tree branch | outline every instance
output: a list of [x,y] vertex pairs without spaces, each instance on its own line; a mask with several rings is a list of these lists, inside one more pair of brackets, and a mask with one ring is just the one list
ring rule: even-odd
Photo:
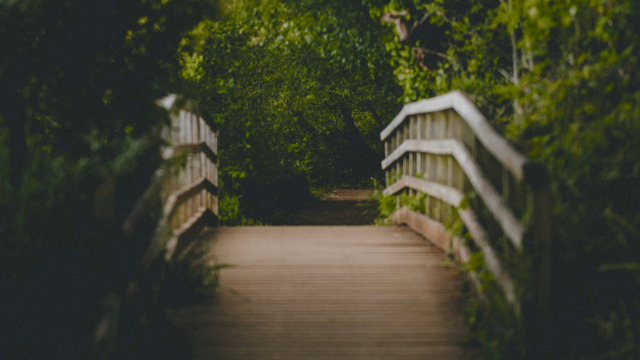
[[384,13],[381,18],[381,22],[386,23],[391,23],[395,24],[397,33],[398,33],[400,43],[411,47],[414,57],[419,60],[419,65],[423,70],[428,70],[428,68],[424,61],[425,59],[425,52],[434,54],[447,59],[450,60],[450,58],[444,54],[433,51],[417,46],[417,34],[419,34],[421,29],[434,12],[426,13],[419,21],[415,21],[411,27],[411,30],[408,29],[404,16],[409,15],[408,11],[404,10],[398,13]]

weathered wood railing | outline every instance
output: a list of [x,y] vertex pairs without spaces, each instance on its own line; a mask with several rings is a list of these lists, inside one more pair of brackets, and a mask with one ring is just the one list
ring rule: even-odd
[[[164,158],[186,155],[185,164],[164,183],[161,193],[164,205],[164,214],[167,218],[171,235],[166,245],[166,258],[170,259],[175,252],[181,238],[190,234],[197,232],[206,224],[217,224],[218,212],[218,155],[217,145],[218,133],[212,130],[212,124],[206,122],[202,116],[197,104],[188,100],[181,103],[176,95],[171,95],[161,100],[161,105],[168,110],[172,121],[171,128],[165,127],[161,136],[170,145],[164,151]],[[179,103],[180,107],[176,108]]]
[[212,128],[212,124],[206,121],[195,103],[173,94],[158,101],[158,105],[167,110],[172,124],[163,128],[160,135],[166,144],[163,150],[163,159],[168,160],[173,159],[179,162],[178,166],[167,166],[157,170],[153,182],[128,216],[123,225],[124,234],[133,234],[137,222],[160,200],[162,211],[154,235],[141,262],[141,273],[145,272],[164,250],[165,258],[168,262],[179,252],[180,240],[198,232],[206,225],[216,225],[218,217],[218,169],[217,144],[218,134]]
[[[533,270],[527,302],[536,305],[525,310],[543,321],[548,314],[549,296],[550,238],[549,189],[545,171],[517,151],[493,129],[475,105],[460,91],[455,92],[405,105],[401,111],[381,133],[381,139],[384,143],[386,158],[381,162],[388,182],[384,194],[425,194],[424,214],[405,207],[400,208],[390,217],[393,222],[406,224],[444,250],[453,252],[455,257],[464,263],[469,260],[470,250],[460,237],[449,235],[444,224],[450,224],[454,219],[456,212],[473,240],[474,247],[482,253],[487,268],[491,273],[518,315],[523,301],[515,289],[513,277],[500,260],[515,250],[518,254],[531,254]],[[501,233],[509,240],[507,246],[512,250],[502,248],[498,254],[491,237]],[[469,206],[461,206],[466,195],[472,199]]]
[[[101,301],[102,314],[95,323],[89,358],[106,358],[118,348],[136,349],[142,336],[157,314],[161,300],[161,292],[165,271],[186,245],[185,239],[200,232],[205,225],[217,226],[218,208],[218,155],[217,146],[218,134],[213,129],[212,123],[205,121],[195,103],[171,94],[156,103],[167,111],[171,123],[159,131],[153,130],[144,137],[153,143],[160,137],[164,144],[162,151],[165,164],[156,170],[149,186],[128,213],[122,225],[123,236],[130,241],[145,241],[132,247],[137,250],[132,255],[135,260],[134,270],[123,293],[109,292]],[[122,338],[122,332],[134,336],[130,339]],[[146,306],[140,306],[140,299],[145,299]],[[123,318],[125,307],[127,316]]]

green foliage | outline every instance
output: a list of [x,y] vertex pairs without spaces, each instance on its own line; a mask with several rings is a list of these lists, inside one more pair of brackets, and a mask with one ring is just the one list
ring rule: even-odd
[[[0,212],[7,215],[0,218],[0,273],[16,278],[27,268],[63,243],[71,242],[89,252],[104,250],[117,234],[119,227],[115,224],[127,214],[115,214],[115,206],[125,211],[143,190],[152,172],[159,164],[157,131],[164,118],[153,102],[176,88],[171,84],[177,65],[174,55],[183,34],[214,8],[206,1],[169,2],[163,1],[145,1],[96,3],[80,0],[67,0],[60,2],[34,1],[4,2],[0,3],[0,40],[4,47],[0,60],[0,154]],[[122,197],[130,199],[116,205],[115,188],[127,182],[135,182]]]
[[374,192],[370,196],[371,200],[378,202],[378,209],[379,215],[375,221],[375,223],[379,225],[383,225],[388,224],[388,218],[397,210],[396,207],[397,201],[395,195],[385,195],[383,192],[383,188],[374,178]]
[[222,264],[218,262],[216,257],[211,251],[211,241],[205,241],[200,239],[195,241],[180,257],[176,262],[172,270],[178,279],[183,282],[192,291],[202,296],[209,297],[215,296],[219,287],[219,271],[225,268],[234,267],[229,264]]
[[[625,329],[626,350],[620,351],[616,342],[596,341],[589,347],[573,342],[571,351],[590,359],[609,358],[625,358],[625,353],[638,355],[640,339],[638,328],[621,326],[626,322],[640,323],[640,291],[621,292],[623,288],[640,289],[640,279],[624,269],[617,272],[599,272],[599,268],[608,264],[638,263],[640,250],[640,168],[640,109],[637,104],[640,99],[637,49],[640,44],[638,29],[640,14],[632,1],[601,2],[573,1],[564,4],[534,4],[526,9],[528,17],[523,17],[523,31],[531,37],[541,59],[523,79],[517,95],[525,107],[522,125],[512,128],[531,155],[548,165],[553,180],[555,237],[560,240],[555,247],[560,269],[577,269],[557,280],[562,285],[581,284],[560,294],[569,298],[584,297],[585,301],[575,312],[575,316],[587,322],[590,330],[603,335],[602,319],[611,319],[610,324],[619,324],[618,329]],[[611,293],[601,298],[599,293]]]
[[[379,161],[383,155],[378,133],[399,108],[398,93],[381,37],[388,32],[368,16],[368,8],[362,5],[314,2],[270,1],[245,0],[226,4],[224,16],[219,21],[202,23],[182,44],[183,77],[192,82],[190,96],[204,105],[209,116],[215,120],[221,132],[220,147],[221,164],[220,175],[226,187],[222,189],[230,196],[242,196],[246,188],[257,183],[268,183],[303,172],[307,174],[311,186],[318,188],[346,185],[350,187],[363,186],[371,176],[380,177]],[[241,203],[252,201],[243,196]]]
[[424,214],[425,212],[425,203],[426,195],[423,193],[419,193],[411,195],[403,192],[404,193],[399,194],[399,200],[400,206],[407,206],[410,210],[418,212]]
[[[161,165],[159,129],[169,119],[155,104],[156,99],[180,90],[176,52],[183,36],[205,16],[215,14],[215,3],[205,0],[171,1],[160,0],[108,1],[70,0],[54,1],[30,0],[26,1],[0,1],[0,118],[0,281],[3,291],[0,301],[0,319],[5,331],[0,353],[9,358],[106,358],[115,348],[124,356],[138,350],[140,336],[117,332],[124,328],[144,334],[157,300],[152,289],[141,289],[131,298],[124,295],[153,232],[159,211],[145,215],[132,237],[125,235],[121,228],[125,217],[148,186],[154,172]],[[103,342],[93,334],[105,311],[115,317]],[[119,310],[131,304],[125,301],[144,303],[126,316],[120,316]],[[145,284],[153,288],[158,277],[154,267]],[[135,358],[145,358],[147,354],[137,353]]]
[[[457,89],[467,92],[490,121],[532,159],[546,165],[550,174],[553,193],[553,244],[554,334],[548,343],[558,349],[557,358],[637,358],[640,333],[633,324],[640,323],[640,280],[633,264],[639,263],[640,243],[640,128],[638,48],[640,44],[640,12],[631,0],[571,0],[560,2],[521,0],[483,2],[473,0],[451,1],[394,0],[371,3],[373,16],[380,16],[383,11],[409,10],[408,23],[431,11],[430,24],[418,37],[418,46],[440,54],[422,65],[409,48],[390,38],[386,44],[391,54],[395,74],[403,90],[402,101],[411,101]],[[493,323],[478,333],[487,334],[481,342],[485,359],[519,357],[521,346],[491,347],[520,339],[489,328],[508,329],[511,323],[505,320],[504,324]],[[485,312],[498,319],[506,315],[498,309]],[[491,238],[498,248],[506,249],[499,235]]]
[[515,315],[511,305],[506,300],[502,291],[495,282],[493,275],[485,268],[483,256],[480,252],[472,252],[469,261],[463,265],[463,270],[469,273],[473,273],[480,285],[481,296],[470,298],[466,312],[468,322],[472,330],[465,340],[466,344],[472,346],[479,357],[490,359],[521,359],[526,358],[525,339],[524,329],[520,318]]
[[238,196],[234,196],[224,195],[219,202],[219,216],[220,224],[224,226],[260,226],[264,224],[260,221],[246,218],[242,213],[240,207],[240,200]]

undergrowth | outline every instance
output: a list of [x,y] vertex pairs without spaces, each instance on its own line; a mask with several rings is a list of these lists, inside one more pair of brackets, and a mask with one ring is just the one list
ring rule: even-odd
[[216,257],[211,250],[211,240],[206,240],[198,239],[191,244],[177,260],[172,270],[177,279],[183,283],[190,291],[204,297],[214,297],[219,286],[219,271],[222,269],[232,267],[232,265],[223,263],[219,263]]
[[388,219],[396,210],[396,195],[385,195],[383,191],[384,190],[383,186],[374,179],[373,180],[374,189],[373,193],[369,195],[370,199],[378,203],[378,210],[379,216],[373,221],[377,225],[388,225],[389,221]]
[[266,224],[261,221],[245,217],[240,208],[240,198],[237,196],[228,196],[224,195],[219,202],[219,216],[220,224],[224,226],[261,226]]

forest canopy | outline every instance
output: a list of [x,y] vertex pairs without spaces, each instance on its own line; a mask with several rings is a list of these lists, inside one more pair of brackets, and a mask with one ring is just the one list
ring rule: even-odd
[[369,15],[368,6],[354,2],[346,2],[340,6],[320,2],[236,1],[225,4],[225,14],[219,20],[203,23],[193,31],[181,49],[184,78],[193,83],[189,95],[204,105],[220,127],[222,134],[222,177],[226,190],[231,193],[244,183],[265,182],[303,172],[318,187],[335,185],[358,186],[370,183],[370,177],[379,175],[382,150],[377,134],[399,109],[400,90],[394,80],[389,58],[382,39],[391,34]]

